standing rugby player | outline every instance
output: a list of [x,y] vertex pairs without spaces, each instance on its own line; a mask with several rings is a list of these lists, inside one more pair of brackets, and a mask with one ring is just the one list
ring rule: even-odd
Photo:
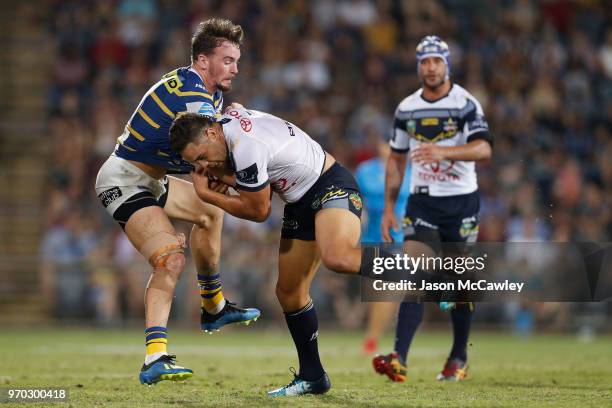
[[[411,197],[407,206],[403,226],[405,240],[404,252],[411,256],[439,253],[440,246],[456,246],[460,252],[467,250],[468,244],[476,241],[479,227],[479,195],[474,162],[490,159],[492,152],[492,139],[480,104],[468,91],[450,81],[451,70],[448,45],[437,36],[427,36],[420,41],[416,49],[417,69],[423,87],[400,102],[395,112],[394,133],[390,143],[392,152],[386,166],[385,207],[382,223],[383,240],[391,242],[390,228],[398,230],[398,222],[393,210],[397,200],[409,153],[411,162]],[[394,350],[391,354],[376,356],[372,362],[378,374],[386,374],[392,381],[405,381],[408,349],[423,316],[424,303],[405,302],[400,305]],[[473,303],[440,302],[440,308],[450,310],[453,329],[453,344],[443,369],[437,377],[438,380],[462,380],[467,375],[467,347],[473,310]]]

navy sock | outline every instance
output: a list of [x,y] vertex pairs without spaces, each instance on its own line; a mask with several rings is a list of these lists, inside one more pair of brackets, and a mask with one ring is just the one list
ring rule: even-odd
[[285,313],[285,318],[297,350],[299,361],[299,378],[310,381],[319,380],[323,375],[324,371],[320,361],[318,350],[318,321],[315,309],[311,300],[305,307],[297,311]]
[[404,364],[406,363],[408,350],[418,327],[422,321],[424,310],[424,304],[415,302],[402,302],[399,309],[396,331],[396,335],[394,349],[398,354],[400,361]]
[[471,309],[469,303],[460,303],[450,312],[453,328],[453,346],[449,357],[459,359],[463,361],[467,361],[467,345],[469,336],[471,319],[473,311]]

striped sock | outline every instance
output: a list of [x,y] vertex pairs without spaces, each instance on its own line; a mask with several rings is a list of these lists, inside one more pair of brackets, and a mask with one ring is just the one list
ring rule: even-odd
[[167,329],[164,327],[157,326],[153,326],[145,329],[146,349],[145,364],[148,364],[156,360],[163,355],[167,355],[166,346],[167,348]]
[[209,275],[202,275],[198,274],[198,282],[200,290],[202,307],[210,314],[218,314],[225,306],[226,302],[222,292],[222,287],[220,278],[220,274]]

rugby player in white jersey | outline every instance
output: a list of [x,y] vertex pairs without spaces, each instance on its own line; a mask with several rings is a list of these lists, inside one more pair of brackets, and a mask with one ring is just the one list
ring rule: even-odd
[[[316,142],[295,125],[272,115],[252,110],[239,108],[230,110],[216,123],[198,115],[187,113],[176,118],[170,130],[170,141],[173,151],[181,154],[182,158],[197,166],[193,178],[197,195],[204,201],[219,207],[234,216],[258,222],[266,220],[270,213],[272,192],[276,192],[285,203],[279,255],[279,274],[276,290],[277,297],[285,313],[286,321],[296,347],[300,365],[299,371],[288,385],[267,393],[271,396],[290,396],[310,393],[319,394],[328,391],[331,385],[320,361],[317,344],[318,324],[315,309],[309,294],[310,285],[320,262],[333,271],[354,274],[360,273],[362,253],[358,246],[361,226],[362,199],[354,177]],[[212,190],[211,186],[218,186],[218,182],[208,183],[211,175],[236,188],[240,195],[227,195]]]
[[[467,244],[476,242],[478,230],[479,196],[474,162],[490,159],[492,151],[492,141],[481,105],[468,91],[450,81],[449,46],[437,36],[427,36],[420,41],[416,49],[418,75],[423,85],[420,89],[400,102],[395,113],[394,131],[390,143],[392,152],[386,166],[385,209],[381,225],[383,240],[391,242],[390,228],[399,229],[394,210],[409,154],[411,162],[411,195],[403,225],[405,239],[404,252],[411,256],[439,253],[441,247],[454,246],[454,252],[467,250]],[[373,358],[374,369],[380,374],[386,374],[392,381],[404,381],[406,377],[406,358],[411,341],[422,319],[424,304],[417,302],[402,302],[398,316],[394,352]],[[462,380],[467,374],[467,345],[473,308],[472,303],[440,302],[441,309],[450,309],[454,337],[453,346],[438,380]]]

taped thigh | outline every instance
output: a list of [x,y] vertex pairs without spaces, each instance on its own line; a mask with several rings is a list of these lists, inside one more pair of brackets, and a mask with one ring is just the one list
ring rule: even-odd
[[167,266],[166,263],[169,255],[177,253],[184,253],[184,249],[186,246],[185,234],[165,231],[160,231],[149,238],[142,246],[140,251],[142,254],[154,268]]

